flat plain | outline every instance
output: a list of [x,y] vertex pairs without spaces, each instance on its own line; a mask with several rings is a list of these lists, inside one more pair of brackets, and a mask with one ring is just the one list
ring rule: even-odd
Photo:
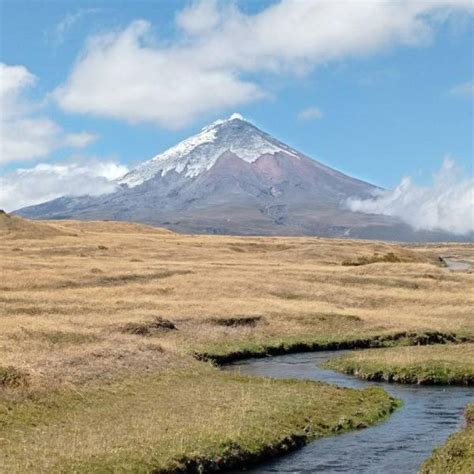
[[463,260],[474,260],[473,244],[402,246],[388,243],[337,239],[179,235],[166,230],[128,223],[63,221],[33,222],[2,214],[0,227],[0,469],[11,472],[100,471],[177,472],[189,463],[222,462],[247,455],[257,458],[270,448],[281,451],[283,444],[298,443],[293,434],[303,432],[308,439],[376,422],[396,407],[396,402],[379,389],[360,391],[339,389],[324,384],[243,377],[222,372],[205,359],[220,361],[252,354],[276,353],[303,348],[371,344],[374,340],[387,345],[474,340],[472,271],[452,272],[440,265],[439,254],[459,255]]

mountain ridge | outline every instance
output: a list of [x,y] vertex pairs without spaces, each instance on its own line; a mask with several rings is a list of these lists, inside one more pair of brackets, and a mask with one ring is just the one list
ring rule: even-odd
[[[100,196],[62,197],[42,204],[21,209],[16,213],[25,217],[47,219],[104,219],[132,221],[166,227],[173,231],[196,233],[258,235],[311,235],[409,241],[432,241],[447,240],[448,234],[441,232],[419,232],[393,217],[349,211],[345,203],[349,197],[364,199],[373,196],[376,186],[348,176],[321,163],[290,147],[246,121],[238,114],[233,114],[229,119],[217,121],[185,140],[139,165],[117,181],[118,189],[113,193]],[[450,240],[460,240],[451,235]]]
[[[158,173],[165,174],[174,169],[179,173],[184,172],[186,177],[194,177],[211,168],[223,153],[230,151],[244,161],[251,163],[257,160],[262,155],[282,152],[297,157],[306,156],[264,132],[246,120],[238,113],[234,113],[227,120],[218,120],[203,128],[196,134],[180,142],[176,145],[142,163],[117,181],[121,184],[125,184],[131,187],[141,184]],[[315,164],[324,168],[328,171],[332,169],[321,163],[313,160]]]

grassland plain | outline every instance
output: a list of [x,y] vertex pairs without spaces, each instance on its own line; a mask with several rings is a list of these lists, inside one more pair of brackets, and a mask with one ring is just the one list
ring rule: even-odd
[[445,445],[435,450],[432,455],[422,466],[420,472],[422,474],[441,474],[470,473],[474,472],[474,404],[469,404],[465,412],[466,424],[463,430],[450,436]]
[[[395,402],[380,391],[354,392],[307,382],[279,382],[224,374],[200,359],[227,360],[232,357],[325,347],[345,347],[452,341],[474,338],[472,285],[474,277],[470,272],[451,273],[438,265],[438,252],[435,246],[410,248],[387,243],[313,238],[267,238],[178,235],[161,229],[127,223],[62,221],[43,223],[30,222],[4,215],[0,217],[0,465],[11,471],[100,470],[113,465],[115,470],[194,469],[200,461],[236,459],[244,452],[257,458],[271,448],[289,449],[291,433],[310,433],[310,437],[371,423],[391,410]],[[474,253],[473,246],[452,246],[450,254],[461,248],[464,260]],[[377,263],[347,265],[342,262],[366,260]],[[357,399],[362,411],[352,402]]]
[[469,343],[454,345],[432,346],[398,347],[387,349],[357,351],[343,357],[330,360],[325,364],[329,368],[369,380],[384,381],[400,383],[425,384],[474,385],[474,344]]

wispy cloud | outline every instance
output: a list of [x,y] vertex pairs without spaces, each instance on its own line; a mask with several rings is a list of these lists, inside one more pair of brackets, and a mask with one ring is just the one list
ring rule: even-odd
[[451,88],[450,93],[451,96],[459,98],[468,99],[473,99],[474,97],[474,82],[472,79],[471,81],[467,81],[463,83],[458,84]]
[[323,118],[323,114],[321,110],[317,107],[311,106],[313,107],[309,107],[302,110],[298,113],[298,119],[301,120],[309,121]]
[[49,118],[39,113],[40,106],[26,99],[25,91],[36,83],[37,78],[23,66],[12,66],[0,63],[0,105],[1,109],[0,122],[0,164],[13,161],[20,161],[33,160],[46,157],[54,150],[64,147],[83,148],[96,139],[95,135],[87,132],[77,133],[67,133],[55,122]]
[[463,235],[474,232],[474,180],[464,178],[452,159],[447,157],[440,170],[434,175],[432,185],[424,187],[416,185],[410,177],[405,177],[394,190],[380,191],[371,199],[362,200],[353,198],[346,202],[350,210],[372,214],[381,214],[400,218],[417,230],[441,230]]
[[69,31],[81,20],[90,15],[98,13],[102,10],[98,8],[88,8],[86,9],[80,9],[73,13],[70,13],[64,16],[56,25],[52,32],[49,36],[55,46],[61,45],[65,40]]
[[0,208],[10,212],[26,206],[42,203],[63,196],[75,196],[90,195],[95,196],[110,193],[116,190],[118,185],[114,180],[122,176],[128,171],[126,167],[110,160],[86,159],[75,159],[59,164],[40,163],[31,168],[19,169],[9,174],[0,177]]
[[57,102],[65,111],[117,118],[131,122],[149,122],[172,128],[184,126],[203,114],[231,109],[264,98],[268,95],[257,73],[303,74],[326,62],[376,53],[393,46],[416,46],[429,44],[440,24],[452,20],[451,12],[474,12],[472,0],[459,0],[350,2],[281,0],[254,14],[242,12],[236,3],[203,0],[193,3],[176,16],[177,33],[175,42],[160,43],[152,36],[152,24],[144,20],[134,21],[121,31],[115,31],[90,38],[67,79],[54,93]]

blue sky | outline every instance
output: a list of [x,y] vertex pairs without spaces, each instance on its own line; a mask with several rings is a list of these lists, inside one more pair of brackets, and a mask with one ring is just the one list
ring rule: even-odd
[[[472,176],[473,150],[473,48],[474,24],[471,3],[460,0],[434,1],[434,8],[420,2],[306,2],[237,1],[233,2],[139,1],[1,1],[1,62],[8,66],[22,66],[24,80],[7,99],[8,114],[28,120],[46,119],[58,128],[41,151],[17,149],[18,131],[5,128],[2,142],[9,144],[3,149],[0,170],[5,182],[18,178],[15,170],[36,167],[40,164],[54,166],[73,162],[75,167],[114,162],[129,168],[192,134],[211,121],[238,112],[264,130],[310,156],[351,175],[388,188],[396,187],[403,175],[427,186],[447,155],[454,160],[464,177]],[[341,21],[343,32],[328,28],[328,23]],[[164,82],[162,70],[175,71]],[[209,70],[221,77],[217,85]],[[316,3],[322,4],[322,10],[313,12]],[[98,99],[91,98],[97,86]],[[194,82],[202,82],[202,91]],[[380,30],[371,25],[381,23]]]

